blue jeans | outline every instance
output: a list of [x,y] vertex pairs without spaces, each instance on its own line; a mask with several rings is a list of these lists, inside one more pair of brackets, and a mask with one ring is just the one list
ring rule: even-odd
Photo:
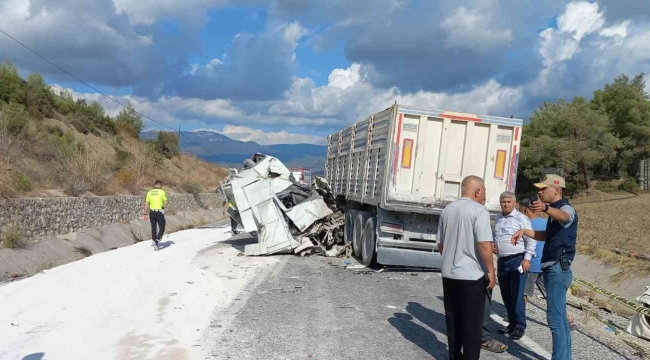
[[568,321],[567,316],[566,302],[567,292],[572,282],[572,272],[570,267],[565,271],[562,270],[559,262],[551,266],[543,269],[544,279],[547,292],[547,321],[552,334],[552,343],[553,349],[552,360],[571,360],[571,332]]
[[522,254],[505,257],[498,259],[498,276],[499,284],[503,300],[507,311],[509,327],[513,329],[517,326],[523,329],[526,329],[526,311],[524,299],[524,295],[528,273],[519,273],[518,268],[524,259],[524,254]]

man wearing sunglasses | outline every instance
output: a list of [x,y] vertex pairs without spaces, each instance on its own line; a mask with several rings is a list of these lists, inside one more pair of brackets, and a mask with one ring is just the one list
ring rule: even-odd
[[575,257],[578,222],[578,215],[567,199],[563,199],[563,190],[565,186],[565,180],[560,176],[548,173],[541,183],[533,184],[538,190],[538,199],[532,202],[530,208],[534,212],[543,211],[549,217],[545,231],[535,231],[526,229],[518,231],[512,236],[513,245],[524,235],[540,241],[545,241],[541,262],[543,275],[547,293],[547,321],[552,333],[553,354],[551,360],[571,360],[571,331],[567,317],[566,302],[567,291],[572,281],[571,264]]

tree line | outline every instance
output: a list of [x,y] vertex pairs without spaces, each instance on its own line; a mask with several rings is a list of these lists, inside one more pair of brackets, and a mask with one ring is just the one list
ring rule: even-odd
[[[101,136],[101,131],[108,135],[116,135],[122,133],[137,139],[144,128],[144,122],[140,115],[130,103],[125,107],[113,118],[107,115],[101,104],[97,102],[88,102],[84,99],[75,100],[70,92],[64,89],[57,92],[50,87],[39,73],[30,74],[26,81],[20,76],[15,66],[10,61],[0,65],[0,109],[4,115],[0,119],[0,128],[15,136],[26,133],[30,119],[37,121],[44,118],[55,118],[57,113],[66,117],[71,125],[80,133]],[[179,140],[177,134],[160,131],[154,144],[160,153],[168,158],[179,154]]]
[[596,90],[591,101],[576,96],[571,102],[561,99],[555,102],[545,102],[534,112],[529,121],[523,128],[517,186],[520,193],[530,193],[532,184],[540,179],[543,169],[552,168],[560,168],[567,179],[567,190],[570,195],[583,191],[592,191],[594,179],[607,180],[615,179],[623,180],[619,187],[623,190],[635,191],[639,188],[635,179],[637,174],[639,161],[650,157],[650,96],[645,90],[644,73],[631,78],[624,74],[617,76],[612,83],[606,84],[604,88]]

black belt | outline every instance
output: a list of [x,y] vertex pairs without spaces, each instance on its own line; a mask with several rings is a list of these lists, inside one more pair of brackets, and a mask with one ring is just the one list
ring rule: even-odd
[[499,260],[508,260],[517,257],[522,257],[526,254],[524,253],[520,253],[516,254],[506,256],[500,257],[499,256]]

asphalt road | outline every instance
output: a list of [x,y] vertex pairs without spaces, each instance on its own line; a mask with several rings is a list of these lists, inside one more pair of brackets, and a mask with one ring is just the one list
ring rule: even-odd
[[[349,270],[340,266],[342,259],[318,257],[298,257],[281,255],[279,263],[271,270],[259,276],[228,309],[214,313],[210,328],[204,333],[203,346],[206,358],[221,359],[443,359],[448,358],[441,278],[438,272],[422,272],[386,271],[382,272]],[[551,350],[550,332],[546,326],[544,310],[535,306],[528,308],[529,323],[525,339],[515,342],[499,335],[494,336],[510,346],[506,353],[498,354],[482,351],[481,359],[549,359]],[[573,333],[573,359],[625,359],[607,345],[578,330]],[[505,311],[497,288],[494,295],[493,318],[505,317]],[[227,242],[232,246],[242,249],[249,239],[234,239]],[[499,324],[493,321],[493,329],[501,328]]]

